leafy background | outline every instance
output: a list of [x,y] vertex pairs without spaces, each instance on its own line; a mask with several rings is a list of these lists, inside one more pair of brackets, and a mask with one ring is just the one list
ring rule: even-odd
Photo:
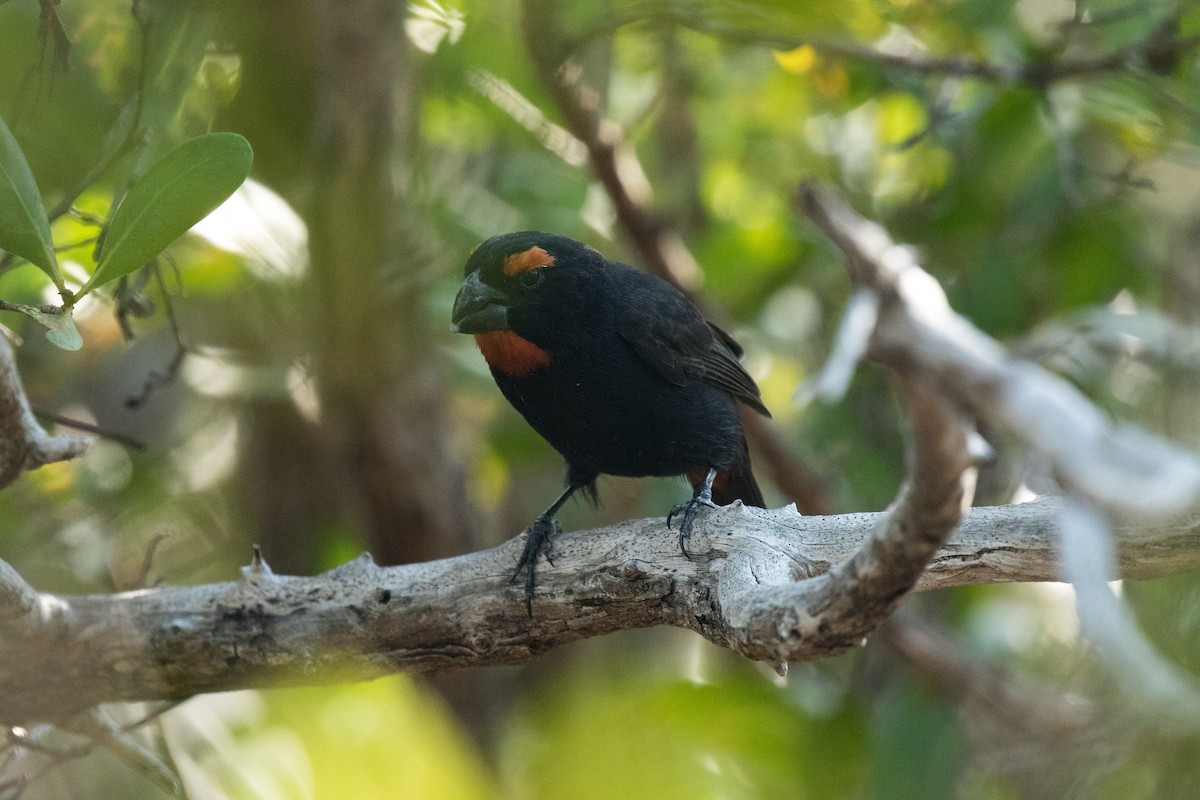
[[[96,592],[233,578],[257,541],[276,571],[315,573],[369,548],[385,562],[437,557],[491,545],[519,532],[559,491],[562,465],[498,394],[469,338],[448,333],[448,312],[469,248],[494,233],[532,227],[580,237],[615,258],[638,262],[529,52],[573,50],[599,105],[637,158],[656,218],[679,233],[702,267],[702,296],[730,320],[790,450],[819,476],[835,511],[880,510],[901,480],[901,431],[885,379],[865,368],[841,404],[795,408],[790,395],[821,364],[848,287],[840,261],[791,208],[788,195],[801,178],[829,179],[921,253],[957,308],[990,334],[1068,376],[1107,410],[1192,446],[1199,445],[1196,361],[1101,347],[1088,337],[1107,313],[1161,310],[1187,326],[1200,317],[1197,240],[1199,71],[1191,51],[1168,63],[1138,61],[1049,85],[937,75],[798,45],[805,38],[1014,64],[1083,58],[1140,40],[1170,19],[1183,37],[1200,32],[1200,13],[1188,4],[874,0],[805,4],[774,2],[596,2],[563,7],[552,29],[524,30],[523,5],[505,0],[362,4],[71,0],[61,6],[18,0],[0,4],[0,112],[23,149],[49,208],[85,183],[71,211],[52,226],[64,275],[76,287],[94,270],[93,237],[130,177],[180,141],[210,130],[240,132],[255,149],[253,181],[149,269],[75,309],[84,348],[63,353],[17,314],[4,321],[22,338],[21,371],[37,408],[91,421],[144,446],[99,439],[84,459],[34,471],[0,495],[0,554],[43,591]],[[794,668],[786,682],[678,630],[637,631],[563,647],[526,666],[323,688],[198,697],[166,713],[145,734],[179,769],[190,797],[637,798],[1193,798],[1200,792],[1200,742],[1128,709],[1079,636],[1069,587],[974,587],[915,598],[905,612],[942,632],[945,648],[1048,713],[964,702],[958,688],[877,642],[839,659]],[[1122,586],[1147,632],[1181,665],[1200,670],[1200,595],[1194,575]],[[103,751],[51,768],[25,791],[25,797],[159,797],[162,791]],[[681,481],[606,479],[599,511],[572,505],[561,516],[568,529],[661,513],[687,491]],[[0,299],[29,304],[58,301],[43,272],[11,259],[0,274]],[[339,40],[332,18],[361,15],[378,23]],[[103,165],[131,118],[136,115],[137,147]],[[1070,727],[1071,709],[1087,709],[1087,730]],[[768,484],[771,505],[789,499]]]

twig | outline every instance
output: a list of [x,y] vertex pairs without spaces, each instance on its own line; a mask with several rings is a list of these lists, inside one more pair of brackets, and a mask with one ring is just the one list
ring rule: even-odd
[[[162,296],[165,313],[172,333],[175,349],[171,359],[164,370],[151,372],[147,377],[140,392],[127,398],[125,402],[126,407],[132,409],[140,408],[152,395],[156,390],[173,381],[177,375],[188,353],[188,349],[174,307],[172,296],[168,290],[162,277],[160,264],[156,261],[149,267],[155,278]],[[168,253],[165,258],[172,259]]]
[[5,338],[0,334],[0,488],[9,485],[19,476],[22,470],[35,469],[48,463],[76,458],[87,449],[89,441],[81,437],[67,436],[52,436],[46,433],[37,421],[31,409],[18,372],[13,351]]
[[[27,729],[19,726],[10,726],[5,747],[9,757],[3,767],[9,767],[19,756],[30,754],[40,757],[40,763],[17,777],[0,782],[0,798],[7,800],[18,797],[47,771],[66,762],[87,757],[98,747],[105,747],[168,793],[182,797],[182,786],[174,770],[133,736],[133,732],[158,718],[177,705],[169,702],[131,723],[119,725],[104,708],[93,708],[68,720],[60,727],[48,724],[41,724]],[[75,739],[74,743],[50,743],[51,737]]]
[[1013,676],[962,650],[957,643],[930,623],[913,619],[910,615],[896,615],[881,627],[876,637],[932,682],[937,689],[963,711],[962,720],[973,746],[973,760],[991,770],[1007,775],[1020,784],[1031,782],[1036,789],[1021,796],[1036,797],[1069,797],[1066,786],[1047,786],[1045,781],[1063,773],[1064,764],[1080,765],[1066,772],[1075,775],[1085,768],[1092,775],[1104,767],[1097,760],[1112,761],[1113,731],[1123,723],[1111,715],[1104,715],[1084,697],[1019,676]]
[[869,289],[861,287],[855,289],[847,303],[835,337],[833,349],[822,370],[803,384],[797,391],[795,399],[799,405],[805,405],[813,399],[819,399],[829,404],[840,400],[848,389],[856,368],[865,356],[879,316],[879,299],[877,294]]
[[1157,28],[1134,42],[1099,54],[1052,61],[1003,64],[965,56],[934,56],[916,52],[892,52],[857,43],[793,35],[776,30],[740,28],[720,21],[707,14],[691,15],[657,11],[632,15],[616,15],[570,44],[568,52],[598,38],[608,36],[622,27],[638,24],[675,25],[732,43],[786,50],[807,46],[826,56],[862,61],[923,76],[973,78],[1000,83],[1024,83],[1039,89],[1060,81],[1100,76],[1137,66],[1149,59],[1167,60],[1180,57],[1200,47],[1200,34],[1180,35],[1172,31]]
[[89,433],[121,444],[135,450],[144,450],[146,446],[144,442],[132,436],[100,426],[52,412],[39,409],[33,409],[35,416],[52,423]]
[[1093,362],[1099,357],[1110,359],[1130,359],[1156,366],[1200,374],[1200,330],[1153,309],[1140,309],[1133,313],[1118,313],[1108,308],[1097,307],[1083,310],[1039,326],[1024,336],[1018,346],[1019,353],[1044,364],[1068,360],[1072,361]]
[[1064,576],[1075,585],[1077,609],[1083,628],[1104,657],[1112,673],[1127,690],[1121,694],[1139,711],[1155,719],[1158,724],[1168,724],[1182,732],[1194,731],[1200,724],[1200,696],[1192,679],[1162,657],[1140,632],[1132,612],[1111,590],[1104,578],[1115,559],[1115,551],[1105,517],[1089,504],[1071,501],[1063,510],[1060,520]]
[[119,725],[103,708],[96,708],[78,717],[73,722],[72,729],[90,738],[95,745],[102,745],[135,770],[143,775],[161,789],[175,796],[183,795],[182,785],[176,772],[136,738],[127,726]]
[[152,567],[155,554],[159,546],[164,541],[169,538],[168,534],[160,532],[152,536],[146,548],[146,551],[137,576],[133,585],[134,588],[146,588],[148,585],[149,575]]

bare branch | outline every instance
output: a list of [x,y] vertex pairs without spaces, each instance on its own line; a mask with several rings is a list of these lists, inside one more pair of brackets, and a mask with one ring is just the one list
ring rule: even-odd
[[800,201],[809,216],[843,252],[855,282],[879,293],[881,310],[868,352],[909,374],[922,376],[939,394],[982,421],[1005,429],[1052,465],[1057,479],[1072,496],[1060,516],[1063,559],[1080,600],[1080,619],[1089,637],[1107,654],[1115,676],[1138,697],[1141,706],[1194,727],[1200,698],[1189,680],[1161,658],[1145,640],[1128,610],[1112,595],[1105,582],[1112,545],[1108,522],[1097,508],[1119,515],[1164,519],[1195,513],[1200,507],[1200,457],[1131,426],[1112,422],[1071,385],[1030,363],[1010,358],[997,343],[952,312],[937,281],[917,265],[911,249],[894,244],[882,227],[861,217],[831,192],[807,184],[800,189]]
[[0,631],[15,621],[19,622],[34,613],[38,606],[39,598],[38,593],[6,562],[0,560]]
[[[892,508],[883,515],[862,547],[822,578],[786,583],[787,562],[743,560],[731,562],[727,569],[741,568],[745,573],[738,582],[722,582],[717,596],[737,636],[731,646],[751,657],[781,663],[833,655],[854,646],[890,615],[917,582],[931,557],[956,528],[973,487],[973,466],[967,461],[969,425],[957,410],[913,379],[902,377],[901,385],[907,412],[914,426],[910,439],[909,482]],[[762,576],[782,573],[782,587]]]
[[1104,578],[1115,557],[1105,518],[1097,510],[1078,501],[1071,501],[1063,510],[1059,525],[1062,541],[1062,561],[1064,574],[1076,587],[1077,607],[1083,628],[1109,665],[1112,672],[1128,690],[1126,694],[1160,721],[1194,730],[1200,717],[1200,698],[1190,677],[1162,657],[1140,632],[1131,610],[1114,595]]
[[1105,509],[1168,518],[1200,506],[1200,457],[1129,425],[1112,422],[1071,385],[1031,363],[1010,358],[996,342],[951,311],[937,282],[917,265],[910,249],[893,243],[882,227],[855,214],[842,200],[814,186],[804,186],[799,197],[807,214],[846,256],[854,281],[880,292],[884,307],[870,347],[874,358],[918,364],[924,376],[973,415],[1013,432],[1050,462],[1064,485]]
[[808,47],[825,56],[873,63],[883,67],[929,77],[973,78],[998,83],[1022,83],[1041,88],[1060,81],[1096,77],[1173,62],[1200,47],[1200,34],[1180,35],[1170,18],[1141,38],[1111,50],[1090,55],[1029,62],[999,63],[964,55],[938,56],[929,54],[915,47],[887,49],[848,41],[800,36],[766,28],[754,28],[725,22],[710,14],[692,15],[667,12],[615,15],[573,43],[575,49],[590,41],[606,36],[625,26],[638,24],[675,25],[731,43],[785,50]]
[[[663,624],[694,630],[715,643],[770,657],[813,658],[858,642],[840,629],[809,631],[813,639],[781,645],[777,631],[765,626],[756,634],[729,617],[736,610],[746,625],[770,619],[765,608],[785,609],[796,596],[826,597],[824,586],[847,578],[827,575],[833,566],[850,560],[861,541],[871,539],[887,515],[879,513],[805,518],[790,508],[767,511],[735,506],[703,516],[694,535],[696,560],[685,560],[660,517],[564,536],[556,542],[556,564],[541,569],[532,620],[525,613],[522,590],[508,581],[523,542],[517,538],[496,549],[423,564],[379,568],[366,556],[319,577],[251,576],[237,582],[79,597],[40,594],[36,614],[6,632],[0,652],[0,705],[6,724],[68,715],[104,701],[181,699],[203,692],[266,686],[321,684],[369,678],[402,670],[433,672],[462,667],[521,663],[557,645],[620,630]],[[1060,580],[1054,548],[1058,500],[1042,500],[1028,504],[970,510],[953,540],[940,548],[917,583],[918,590],[992,582]],[[1130,578],[1166,575],[1200,567],[1199,515],[1188,522],[1117,529],[1121,574]],[[868,554],[842,570],[870,569],[874,558]],[[795,578],[827,576],[797,585]]]
[[858,365],[864,358],[878,319],[879,309],[879,296],[873,291],[861,286],[853,292],[847,304],[834,339],[833,349],[821,371],[801,385],[794,398],[799,405],[806,405],[814,398],[830,403],[840,400],[848,389]]
[[51,436],[44,431],[33,414],[18,372],[13,351],[7,340],[0,334],[0,488],[7,486],[19,477],[22,470],[35,469],[48,463],[76,458],[85,451],[89,443],[86,438],[71,436]]

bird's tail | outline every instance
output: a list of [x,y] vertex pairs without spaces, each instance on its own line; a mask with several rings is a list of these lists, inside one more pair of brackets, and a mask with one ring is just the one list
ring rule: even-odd
[[726,505],[740,499],[745,505],[765,508],[765,502],[761,491],[752,472],[749,454],[744,437],[740,446],[740,451],[732,466],[718,473],[713,485],[713,501],[719,505]]

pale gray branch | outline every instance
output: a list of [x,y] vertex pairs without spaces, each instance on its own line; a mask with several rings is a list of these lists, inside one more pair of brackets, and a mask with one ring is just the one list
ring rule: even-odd
[[1200,456],[1148,434],[1134,426],[1111,421],[1073,386],[1034,364],[1010,357],[1001,346],[951,310],[938,283],[918,266],[911,249],[895,244],[880,225],[857,216],[840,198],[809,184],[801,189],[801,201],[807,214],[845,255],[855,283],[873,287],[881,295],[882,309],[870,350],[872,357],[890,362],[906,362],[974,416],[1008,430],[1049,461],[1066,488],[1111,511],[1168,517],[1200,507]]
[[15,621],[19,623],[22,619],[34,613],[38,605],[39,597],[36,591],[6,562],[0,560],[0,632],[4,626]]
[[879,311],[879,295],[867,287],[859,287],[851,294],[836,332],[831,352],[820,372],[803,383],[793,398],[798,405],[805,406],[815,398],[830,403],[840,400],[848,389],[859,364],[865,356],[878,319]]
[[1020,351],[1027,357],[1068,370],[1079,365],[1090,367],[1117,359],[1132,359],[1163,367],[1195,373],[1200,371],[1200,331],[1155,309],[1140,309],[1124,313],[1105,307],[1092,307],[1039,326],[1021,339]]
[[46,433],[33,415],[18,372],[12,347],[4,337],[0,334],[0,488],[7,486],[19,477],[22,470],[33,469],[52,462],[66,460],[77,457],[85,451],[89,443],[86,438],[74,436],[52,436]]
[[906,375],[921,376],[945,398],[984,423],[1004,429],[1053,466],[1056,478],[1073,498],[1060,517],[1063,557],[1078,591],[1082,627],[1106,655],[1115,675],[1137,694],[1143,706],[1160,710],[1175,707],[1178,718],[1194,720],[1200,700],[1190,681],[1161,658],[1140,633],[1131,612],[1107,589],[1105,553],[1113,552],[1107,520],[1098,509],[1115,518],[1161,519],[1193,515],[1200,509],[1200,457],[1130,425],[1115,423],[1070,384],[1032,363],[1010,357],[1000,345],[952,311],[939,284],[917,264],[913,250],[894,243],[882,227],[859,216],[839,197],[814,185],[804,185],[799,198],[806,213],[844,254],[854,282],[878,293],[881,307],[868,352],[875,359],[887,362]]
[[729,644],[744,654],[779,665],[837,654],[856,645],[887,618],[918,581],[931,557],[954,531],[973,490],[973,468],[968,458],[967,439],[971,428],[960,412],[914,379],[902,376],[900,384],[907,414],[911,422],[909,479],[892,508],[880,518],[867,539],[849,558],[818,578],[793,582],[766,581],[762,575],[779,575],[781,568],[773,553],[761,553],[758,557],[731,561],[725,570],[742,572],[737,581],[723,580],[716,594],[731,631],[737,635]]
[[1194,729],[1200,719],[1200,699],[1193,679],[1160,655],[1140,632],[1132,611],[1114,594],[1104,578],[1110,564],[1116,560],[1105,517],[1096,509],[1078,501],[1069,501],[1061,514],[1058,527],[1062,542],[1061,552],[1064,575],[1075,584],[1078,614],[1095,647],[1103,655],[1111,670],[1138,705],[1161,722]]
[[[9,630],[0,651],[0,721],[12,724],[71,714],[101,702],[187,698],[198,693],[251,687],[320,684],[369,678],[402,670],[432,672],[462,667],[519,663],[566,642],[632,628],[666,624],[694,630],[717,644],[770,655],[778,652],[780,635],[762,629],[763,640],[733,622],[721,599],[745,596],[783,608],[803,577],[821,576],[850,559],[887,517],[880,513],[805,518],[790,508],[769,511],[734,506],[703,516],[694,535],[695,560],[684,559],[661,517],[565,535],[556,543],[555,566],[542,566],[531,619],[525,612],[522,587],[509,581],[522,543],[517,538],[496,549],[424,564],[379,568],[366,556],[318,577],[290,577],[252,571],[237,582],[90,596],[39,595],[36,613],[18,630]],[[1061,503],[1046,499],[1029,504],[971,509],[953,540],[938,550],[917,583],[918,590],[993,582],[1058,580],[1054,525]],[[1200,516],[1186,522],[1117,530],[1122,576],[1158,577],[1200,567]],[[842,629],[810,631],[813,641],[796,643],[787,657],[815,658],[852,644]],[[747,623],[766,618],[748,613]]]

